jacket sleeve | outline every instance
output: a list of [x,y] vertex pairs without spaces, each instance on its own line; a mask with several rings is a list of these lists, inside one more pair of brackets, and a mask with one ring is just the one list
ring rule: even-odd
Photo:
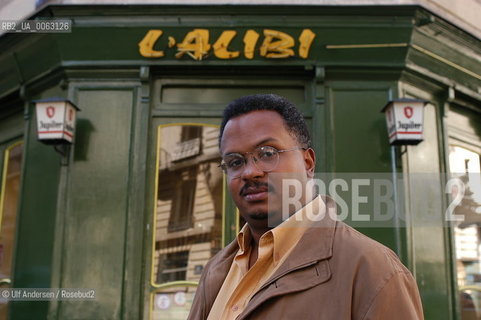
[[378,291],[372,300],[370,305],[365,315],[360,319],[365,320],[382,320],[386,319],[395,320],[422,320],[424,319],[421,301],[417,286],[414,278],[408,271],[398,271],[393,274]]
[[208,270],[207,265],[199,281],[199,284],[195,293],[193,301],[189,315],[187,320],[202,320],[207,319],[208,314],[206,314],[205,300],[205,279],[209,269]]

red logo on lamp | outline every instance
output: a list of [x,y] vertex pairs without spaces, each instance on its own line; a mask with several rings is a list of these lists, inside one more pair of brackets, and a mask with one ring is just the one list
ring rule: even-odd
[[55,108],[52,106],[50,106],[46,108],[46,113],[49,118],[52,118],[54,116],[55,112]]
[[404,107],[404,114],[409,120],[413,115],[413,108],[410,106],[406,106],[408,107]]

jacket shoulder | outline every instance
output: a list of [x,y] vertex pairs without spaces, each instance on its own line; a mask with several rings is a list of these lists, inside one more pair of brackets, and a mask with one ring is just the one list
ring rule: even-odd
[[339,251],[342,252],[350,257],[351,261],[361,264],[366,264],[371,267],[377,272],[382,271],[390,273],[399,272],[410,272],[401,262],[399,258],[391,249],[342,222],[338,222],[336,233],[333,246],[333,252]]
[[[389,248],[343,223],[339,223],[337,228],[333,246],[333,255],[330,261],[333,272],[333,279],[338,286],[351,286],[353,297],[352,309],[359,319],[381,319],[385,318],[396,319],[422,319],[422,307],[416,282],[410,271],[403,265],[397,255]],[[389,316],[385,313],[389,304]],[[396,308],[392,307],[394,302]]]

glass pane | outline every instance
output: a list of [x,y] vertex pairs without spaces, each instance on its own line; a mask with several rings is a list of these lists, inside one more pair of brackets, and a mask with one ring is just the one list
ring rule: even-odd
[[[450,170],[453,176],[458,178],[464,183],[464,195],[461,201],[454,211],[455,214],[464,217],[464,221],[457,223],[454,229],[455,237],[457,265],[457,279],[460,290],[461,316],[462,320],[481,319],[481,202],[480,155],[474,152],[458,146],[450,146],[450,152],[449,156],[450,164]],[[461,190],[453,189],[453,197]]]
[[220,161],[217,142],[218,136],[218,127],[188,124],[160,126],[158,130],[158,161],[157,194],[154,227],[154,241],[152,275],[152,282],[154,286],[177,281],[190,281],[180,289],[177,283],[175,288],[159,290],[154,289],[151,304],[153,319],[184,319],[190,308],[195,286],[206,263],[221,248],[222,238],[223,188],[223,174],[218,165]]
[[[23,150],[23,144],[19,143],[7,149],[5,153],[4,168],[2,175],[3,181],[0,197],[0,280],[8,279],[12,279],[12,266],[14,251],[14,243],[16,226],[18,201],[19,193],[21,170],[21,165]],[[0,319],[7,319],[7,302],[0,300]],[[5,283],[4,285],[9,285]]]

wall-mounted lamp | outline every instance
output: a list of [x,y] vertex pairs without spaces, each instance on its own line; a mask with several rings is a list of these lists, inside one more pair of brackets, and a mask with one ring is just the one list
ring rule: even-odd
[[48,98],[34,101],[36,110],[37,120],[37,135],[40,142],[50,145],[54,145],[55,150],[65,156],[68,152],[70,146],[74,139],[76,119],[76,112],[81,110],[67,99],[61,98]]
[[423,140],[423,110],[427,101],[415,99],[406,99],[397,99],[389,101],[385,107],[380,111],[385,113],[390,145],[415,145],[419,143]]

